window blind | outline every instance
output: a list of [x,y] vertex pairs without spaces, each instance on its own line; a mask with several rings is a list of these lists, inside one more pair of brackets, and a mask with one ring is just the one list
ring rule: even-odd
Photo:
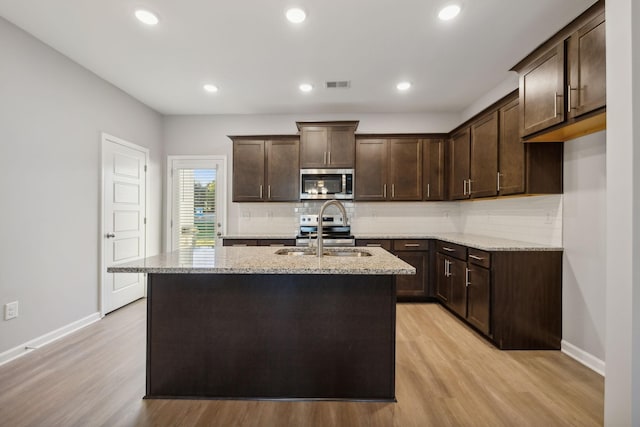
[[206,247],[215,247],[216,225],[216,169],[177,169],[178,175],[178,183],[177,212],[179,232],[179,249]]

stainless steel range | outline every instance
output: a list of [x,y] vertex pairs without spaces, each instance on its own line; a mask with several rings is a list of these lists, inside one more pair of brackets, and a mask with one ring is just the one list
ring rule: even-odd
[[[323,219],[322,223],[323,229],[323,240],[324,246],[355,246],[355,237],[351,234],[350,225],[344,223],[344,218],[340,215],[323,215]],[[312,246],[316,246],[317,240],[317,232],[319,215],[301,215],[299,233],[296,239],[296,246],[309,246],[310,242]]]

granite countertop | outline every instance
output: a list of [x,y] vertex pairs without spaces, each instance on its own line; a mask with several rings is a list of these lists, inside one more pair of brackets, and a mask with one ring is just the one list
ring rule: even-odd
[[[381,248],[361,248],[372,256],[359,257],[325,256],[319,258],[314,255],[293,256],[275,254],[278,249],[271,247],[217,247],[213,249],[197,249],[163,254],[120,265],[109,267],[107,271],[113,273],[121,272],[130,273],[148,273],[231,274],[333,274],[356,275],[409,275],[417,273],[415,268]],[[328,250],[354,250],[354,248],[324,248]],[[291,248],[298,250],[302,248]]]
[[[457,233],[404,234],[355,234],[356,239],[435,239],[488,251],[562,251],[563,247],[545,245],[541,244],[514,240],[471,234]],[[222,238],[231,239],[295,239],[295,236],[253,236],[225,236]]]
[[487,251],[563,251],[562,247],[553,246],[521,241],[479,235],[460,233],[433,233],[424,235],[417,234],[407,235],[390,234],[388,235],[377,234],[373,235],[366,235],[360,234],[355,237],[358,239],[434,239]]

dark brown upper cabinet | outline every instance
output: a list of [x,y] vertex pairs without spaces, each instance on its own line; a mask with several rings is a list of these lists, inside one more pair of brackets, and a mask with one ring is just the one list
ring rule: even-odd
[[450,140],[449,153],[449,198],[453,200],[461,199],[465,199],[469,197],[467,188],[470,171],[470,156],[469,158],[471,139],[471,132],[469,127],[466,127],[461,130],[453,134]]
[[498,195],[508,195],[525,193],[525,146],[520,139],[519,126],[519,100],[516,98],[504,106],[499,109],[499,123],[500,129],[498,143],[498,154],[499,162],[497,182]]
[[544,43],[512,69],[519,73],[520,107],[520,136],[527,142],[565,141],[606,128],[606,69],[604,1],[601,0]]
[[493,196],[497,195],[498,147],[498,111],[493,111],[477,120],[453,135],[450,144],[450,199],[461,199]]
[[395,201],[422,200],[423,195],[422,188],[422,140],[415,138],[384,139],[380,138],[358,138],[356,143],[355,192],[355,199],[362,201],[381,201],[386,200]]
[[570,117],[577,117],[606,106],[606,82],[605,17],[603,12],[593,19],[570,37],[567,44],[568,48],[568,60],[567,111]]
[[446,196],[445,191],[445,150],[446,144],[444,139],[424,139],[423,142],[423,199],[427,201],[438,201],[445,200]]
[[471,126],[470,167],[470,178],[468,186],[468,195],[472,198],[493,196],[497,195],[498,151],[498,112],[495,111],[474,122]]
[[292,201],[297,201],[299,197],[299,142],[297,137],[266,140],[257,138],[231,137],[233,141],[233,202]]
[[358,124],[357,120],[348,122],[296,122],[297,126],[300,132],[300,168],[353,168],[355,162],[354,158],[355,152],[355,131]]
[[520,98],[520,133],[523,137],[545,129],[553,125],[563,122],[565,118],[564,101],[564,44],[560,44],[536,60],[520,72],[519,80]]

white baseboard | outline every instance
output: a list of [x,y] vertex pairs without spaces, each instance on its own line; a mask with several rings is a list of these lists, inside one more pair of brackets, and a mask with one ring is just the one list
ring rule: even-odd
[[100,313],[96,312],[84,318],[78,320],[41,336],[27,342],[23,344],[8,350],[0,354],[0,365],[7,363],[34,350],[57,340],[89,325],[96,322],[101,319]]
[[561,344],[561,351],[577,361],[601,375],[605,377],[605,362],[585,351],[562,339]]

